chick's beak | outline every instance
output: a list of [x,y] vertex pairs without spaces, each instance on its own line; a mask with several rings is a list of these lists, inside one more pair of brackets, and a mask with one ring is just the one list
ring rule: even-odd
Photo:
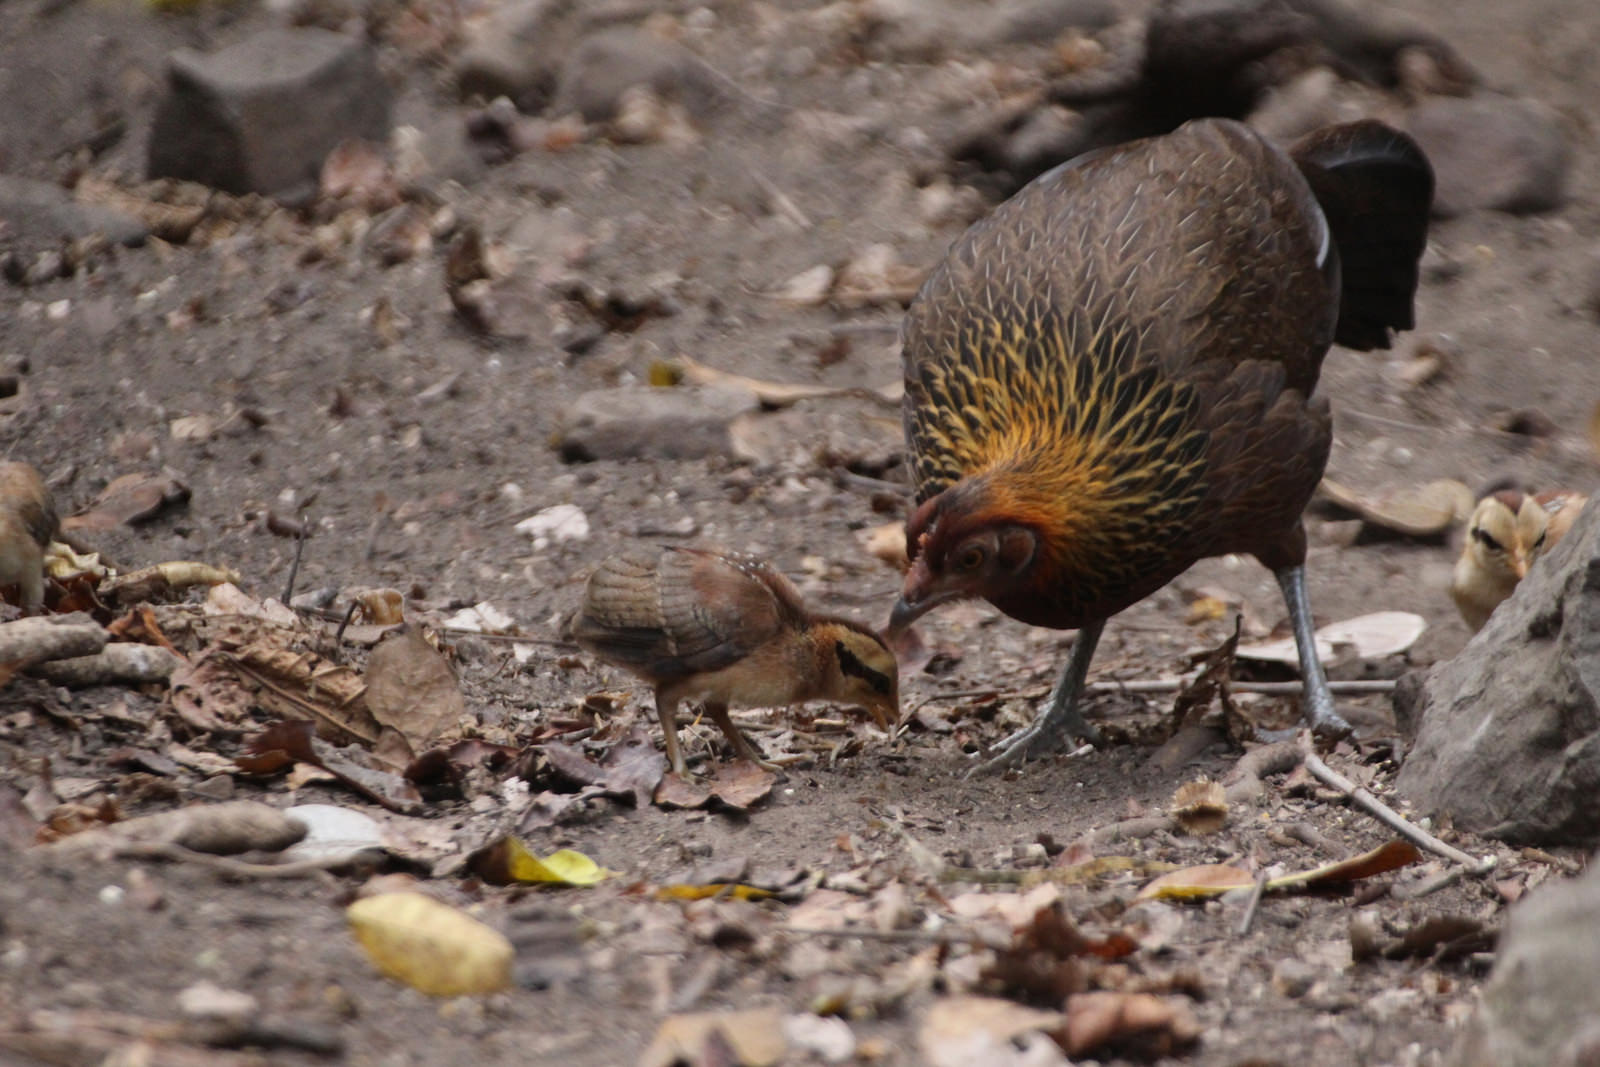
[[898,717],[899,710],[897,702],[888,702],[878,703],[869,704],[867,709],[880,729],[886,732],[891,732],[895,721]]
[[1512,553],[1512,566],[1518,580],[1520,581],[1526,577],[1530,562],[1526,554],[1520,551]]

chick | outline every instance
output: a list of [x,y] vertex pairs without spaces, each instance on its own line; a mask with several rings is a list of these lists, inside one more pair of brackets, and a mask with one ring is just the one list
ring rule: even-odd
[[59,523],[51,495],[36,469],[24,462],[0,462],[0,586],[17,586],[20,591],[21,606],[25,614],[37,614],[43,606],[43,550],[59,533]]
[[899,714],[896,659],[876,634],[853,621],[810,614],[793,584],[767,563],[746,555],[701,549],[665,548],[654,554],[631,552],[607,558],[590,577],[581,606],[568,626],[573,640],[601,660],[634,673],[653,685],[670,768],[681,776],[688,771],[676,734],[676,708],[684,701],[700,700],[737,755],[769,767],[731,721],[729,706],[775,707],[823,699],[864,706],[883,729]]
[[1494,609],[1511,595],[1534,561],[1551,549],[1563,537],[1586,502],[1586,496],[1570,490],[1553,490],[1529,496],[1515,490],[1506,490],[1486,496],[1477,505],[1468,523],[1468,534],[1454,571],[1450,592],[1463,619],[1474,632],[1482,629]]

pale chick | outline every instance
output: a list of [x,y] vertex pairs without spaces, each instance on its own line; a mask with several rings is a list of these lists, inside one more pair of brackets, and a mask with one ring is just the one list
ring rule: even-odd
[[738,757],[769,767],[731,720],[729,706],[780,707],[820,699],[864,707],[885,730],[898,715],[898,678],[895,658],[875,632],[850,620],[809,613],[792,583],[767,563],[746,555],[705,549],[665,548],[655,552],[629,552],[608,558],[590,575],[582,604],[566,627],[572,639],[598,659],[633,673],[653,685],[670,768],[681,776],[688,770],[676,733],[676,708],[685,701],[700,701]]
[[1474,632],[1481,630],[1496,607],[1510,596],[1533,563],[1557,544],[1569,529],[1586,502],[1586,496],[1569,490],[1554,490],[1532,495],[1508,489],[1480,499],[1469,521],[1466,540],[1454,571],[1451,594],[1464,620]]
[[0,466],[0,586],[18,588],[24,614],[38,614],[43,607],[44,575],[43,551],[59,532],[59,523],[51,495],[36,469],[23,462],[2,462]]

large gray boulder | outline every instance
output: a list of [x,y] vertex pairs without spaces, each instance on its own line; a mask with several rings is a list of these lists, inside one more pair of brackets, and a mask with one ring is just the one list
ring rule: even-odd
[[1600,507],[1588,506],[1560,544],[1534,566],[1511,598],[1498,607],[1486,625],[1456,657],[1402,683],[1396,695],[1397,722],[1415,740],[1395,786],[1421,813],[1447,815],[1456,827],[1512,842],[1591,845],[1600,841],[1600,667]]
[[1578,879],[1544,885],[1511,910],[1481,1002],[1451,1052],[1450,1067],[1587,1067],[1600,1062],[1600,867],[1594,865]]
[[148,156],[149,175],[196,181],[230,193],[296,194],[313,190],[325,157],[344,140],[386,141],[390,126],[390,92],[379,71],[372,47],[363,41],[319,28],[270,29],[211,54],[181,48],[168,58],[168,87],[154,117]]
[[1436,172],[1435,213],[1447,217],[1482,208],[1518,213],[1532,213],[1556,209],[1564,203],[1573,154],[1562,120],[1552,107],[1536,101],[1487,94],[1466,98],[1436,96],[1409,112],[1404,125],[1428,156]]

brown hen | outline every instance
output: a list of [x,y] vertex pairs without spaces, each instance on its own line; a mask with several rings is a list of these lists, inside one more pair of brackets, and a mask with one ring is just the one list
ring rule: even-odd
[[939,603],[977,596],[1025,623],[1080,631],[1045,712],[984,768],[1019,762],[1066,731],[1094,737],[1076,705],[1104,620],[1165,585],[1197,560],[1226,553],[1251,553],[1276,573],[1300,648],[1307,720],[1321,732],[1344,732],[1315,653],[1304,573],[1306,542],[1301,516],[1328,459],[1332,420],[1325,400],[1311,398],[1328,346],[1389,347],[1391,329],[1409,329],[1433,186],[1431,167],[1409,137],[1369,120],[1315,132],[1286,154],[1239,122],[1192,121],[1170,134],[1091,153],[1041,176],[961,236],[912,304],[904,327],[905,421],[918,502],[907,530],[912,565],[890,623],[896,631]]
[[793,584],[769,564],[747,555],[688,548],[665,548],[654,554],[632,552],[607,558],[589,578],[582,605],[567,627],[574,641],[600,659],[634,673],[652,684],[671,770],[684,775],[688,769],[676,736],[676,707],[684,701],[700,700],[739,757],[766,765],[732,721],[729,706],[775,707],[821,699],[864,706],[885,729],[898,711],[896,662],[877,634],[850,620],[815,615],[807,610]]

